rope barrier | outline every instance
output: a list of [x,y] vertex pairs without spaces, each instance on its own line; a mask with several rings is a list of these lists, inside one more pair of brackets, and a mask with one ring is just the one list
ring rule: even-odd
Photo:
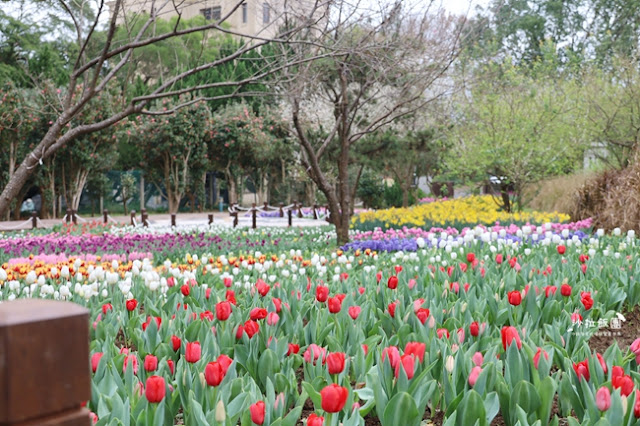
[[9,227],[1,227],[0,225],[0,230],[8,230],[6,231],[13,230],[17,230],[22,228],[26,225],[31,225],[32,223],[32,219],[30,219],[26,221],[17,225]]

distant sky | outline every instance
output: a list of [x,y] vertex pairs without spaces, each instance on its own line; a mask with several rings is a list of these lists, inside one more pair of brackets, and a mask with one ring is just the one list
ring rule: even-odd
[[474,15],[475,7],[479,5],[480,6],[485,7],[489,4],[490,0],[441,0],[442,7],[443,7],[453,13],[460,14],[466,14],[468,10],[469,15]]

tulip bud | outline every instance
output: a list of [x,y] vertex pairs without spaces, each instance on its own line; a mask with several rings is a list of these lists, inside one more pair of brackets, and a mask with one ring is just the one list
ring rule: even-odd
[[454,360],[453,356],[449,355],[450,356],[447,356],[445,363],[445,369],[451,374],[454,368]]
[[217,404],[215,410],[215,418],[216,422],[223,423],[226,419],[226,413],[224,404],[222,400],[220,400]]

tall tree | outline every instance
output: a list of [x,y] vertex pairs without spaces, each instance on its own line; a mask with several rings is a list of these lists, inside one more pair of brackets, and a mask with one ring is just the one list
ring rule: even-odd
[[[341,54],[298,67],[295,73],[286,74],[287,83],[278,82],[284,90],[295,134],[302,152],[301,160],[309,176],[326,198],[329,206],[331,223],[336,227],[338,244],[349,240],[348,232],[360,167],[354,177],[350,172],[355,147],[362,142],[365,135],[385,127],[396,119],[428,105],[429,101],[444,95],[449,90],[443,78],[458,55],[460,36],[464,22],[428,8],[419,12],[404,9],[399,1],[391,7],[382,7],[375,15],[352,8],[345,2],[339,2],[322,34],[322,44],[310,43],[303,47],[294,45],[290,52],[318,55],[329,48]],[[336,159],[334,168],[322,167],[322,159],[332,150]],[[308,136],[320,123],[326,132],[326,137],[313,139]],[[332,169],[338,171],[334,177],[329,173]]]
[[[316,2],[314,7],[297,9],[302,16],[293,16],[292,8],[285,8],[281,16],[273,16],[276,22],[288,23],[274,37],[252,36],[246,35],[245,41],[239,48],[212,61],[202,60],[195,65],[183,70],[171,70],[154,86],[141,88],[142,92],[133,97],[129,93],[136,88],[125,84],[121,97],[127,100],[113,114],[98,122],[83,122],[77,119],[94,98],[104,91],[110,83],[124,75],[136,53],[147,46],[210,31],[228,34],[243,35],[223,24],[239,9],[244,1],[237,1],[233,7],[219,19],[208,21],[202,25],[183,29],[179,25],[181,18],[177,19],[177,24],[164,32],[156,31],[159,18],[169,8],[175,8],[180,15],[179,5],[168,2],[151,2],[151,15],[126,16],[124,0],[111,1],[109,11],[104,1],[87,2],[76,0],[58,3],[58,13],[65,15],[68,22],[72,23],[74,49],[69,49],[70,55],[64,78],[68,83],[61,102],[62,107],[45,134],[32,150],[26,155],[0,195],[0,217],[5,212],[27,181],[36,171],[41,163],[68,143],[82,136],[111,126],[129,116],[138,114],[165,115],[171,111],[153,109],[154,101],[166,97],[174,97],[188,92],[221,87],[237,87],[254,83],[266,75],[277,70],[263,68],[241,81],[226,81],[210,83],[200,83],[175,91],[175,84],[188,77],[233,61],[250,51],[258,52],[261,47],[271,42],[284,44],[291,43],[293,36],[303,29],[323,21],[324,5]],[[301,60],[299,57],[288,57],[287,61],[279,64],[282,69]],[[119,17],[123,19],[125,31],[123,37],[117,36]],[[139,18],[143,24],[135,31],[132,23]],[[104,31],[99,31],[106,17],[108,21]],[[205,97],[191,99],[188,103],[196,103]],[[76,89],[81,86],[83,91],[75,98]],[[39,25],[33,18],[30,25]],[[174,110],[184,105],[175,105]],[[307,62],[315,58],[306,57]]]

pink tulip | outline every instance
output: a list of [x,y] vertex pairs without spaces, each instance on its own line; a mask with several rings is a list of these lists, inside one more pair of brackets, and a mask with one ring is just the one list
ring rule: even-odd
[[596,405],[600,411],[606,411],[610,408],[611,404],[611,396],[608,387],[602,386],[596,393]]
[[469,385],[472,387],[474,386],[479,376],[482,371],[482,367],[476,366],[471,370],[468,380]]
[[472,360],[476,366],[480,367],[483,363],[483,356],[481,352],[477,352],[472,356]]

